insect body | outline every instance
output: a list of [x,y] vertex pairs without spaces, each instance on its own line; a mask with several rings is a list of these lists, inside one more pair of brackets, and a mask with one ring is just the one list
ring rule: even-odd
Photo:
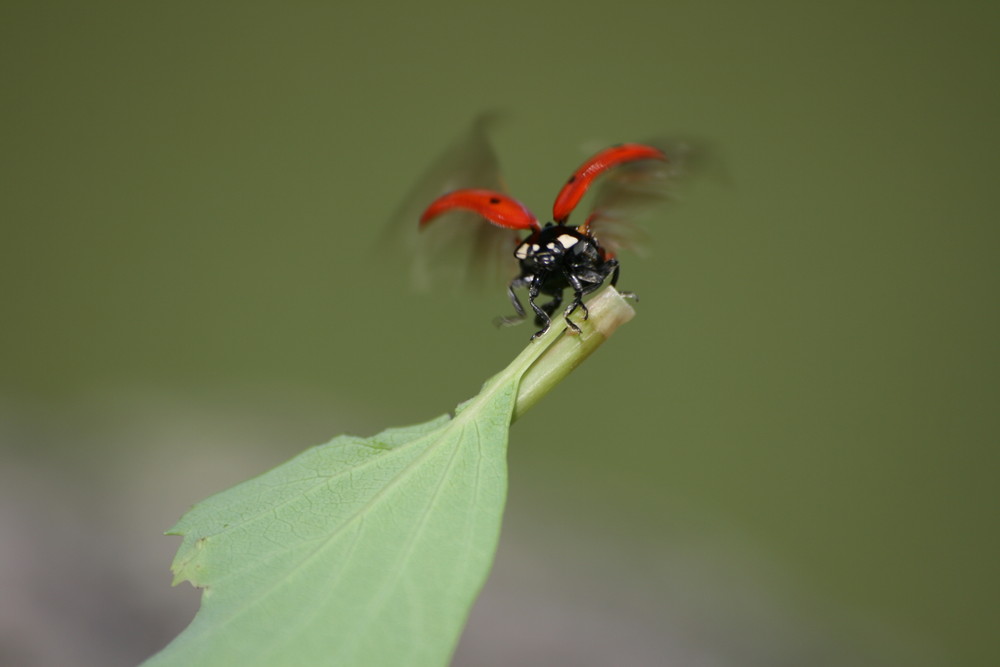
[[[516,323],[525,317],[525,311],[514,289],[527,286],[529,303],[535,314],[536,323],[544,328],[534,335],[539,336],[548,329],[552,315],[561,305],[565,288],[573,289],[574,299],[564,312],[564,318],[570,328],[579,333],[579,327],[569,316],[578,308],[583,310],[585,320],[588,314],[582,298],[599,288],[610,274],[612,286],[617,283],[619,271],[617,260],[608,256],[593,236],[581,232],[576,228],[560,224],[550,224],[532,234],[516,248],[515,257],[520,261],[521,274],[509,284],[508,293],[518,316],[505,322]],[[540,294],[551,297],[551,301],[540,306],[535,302]]]
[[[619,264],[613,253],[600,244],[596,228],[608,217],[607,211],[596,209],[581,226],[567,225],[568,218],[594,180],[604,172],[620,165],[649,161],[667,161],[667,155],[659,149],[641,144],[622,144],[604,150],[593,156],[576,170],[557,196],[553,209],[553,221],[543,227],[529,209],[513,198],[491,190],[461,189],[438,197],[424,212],[420,221],[422,228],[440,215],[458,209],[472,211],[495,225],[512,230],[529,230],[530,234],[517,245],[514,254],[519,263],[520,273],[509,284],[508,293],[517,316],[501,320],[506,324],[515,324],[526,318],[526,311],[514,290],[527,287],[529,304],[541,329],[533,335],[533,339],[548,330],[553,314],[561,307],[565,290],[571,289],[574,297],[562,314],[570,329],[578,333],[581,329],[569,316],[581,309],[585,320],[589,314],[582,298],[597,290],[610,276],[610,285],[616,285],[619,275]],[[543,295],[551,298],[540,306],[537,301]]]

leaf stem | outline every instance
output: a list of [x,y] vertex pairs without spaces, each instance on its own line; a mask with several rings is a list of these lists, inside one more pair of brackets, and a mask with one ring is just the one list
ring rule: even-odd
[[634,309],[617,290],[609,286],[603,290],[587,304],[589,311],[589,318],[585,320],[578,313],[572,318],[581,328],[581,334],[569,333],[568,328],[558,329],[561,318],[555,319],[551,330],[531,343],[525,352],[538,345],[545,348],[524,373],[520,381],[518,394],[512,417],[512,422],[517,420],[594,351],[620,326],[634,317]]

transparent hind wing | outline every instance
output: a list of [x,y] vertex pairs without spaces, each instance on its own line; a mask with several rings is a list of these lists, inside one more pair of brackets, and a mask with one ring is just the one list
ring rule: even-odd
[[387,252],[398,266],[408,267],[406,274],[409,283],[418,290],[475,286],[489,287],[505,283],[518,272],[512,253],[518,242],[518,233],[489,223],[476,214],[464,211],[448,212],[422,229],[417,225],[421,214],[429,204],[443,194],[461,189],[483,189],[506,192],[500,172],[499,161],[488,134],[499,118],[495,114],[484,114],[476,119],[467,132],[436,160],[410,190],[392,216],[379,250]]
[[598,241],[603,248],[613,256],[624,250],[641,253],[648,244],[648,233],[637,223],[664,204],[676,199],[678,185],[690,171],[694,160],[701,152],[686,141],[651,140],[643,143],[662,149],[669,161],[647,160],[623,165],[608,173],[595,192],[592,209],[587,221],[587,229]]

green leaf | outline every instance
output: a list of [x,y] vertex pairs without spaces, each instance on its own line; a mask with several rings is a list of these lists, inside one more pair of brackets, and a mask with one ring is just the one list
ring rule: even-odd
[[580,336],[567,336],[555,328],[529,345],[508,368],[487,382],[479,395],[459,407],[454,418],[443,416],[420,425],[388,430],[369,438],[343,436],[304,452],[283,465],[194,506],[170,532],[185,537],[172,566],[176,583],[186,580],[204,589],[201,608],[190,626],[167,647],[144,663],[148,666],[262,665],[447,665],[471,606],[487,576],[498,540],[506,489],[506,452],[508,428],[514,413],[526,410],[607,337],[633,311],[609,288],[590,303],[591,317]]

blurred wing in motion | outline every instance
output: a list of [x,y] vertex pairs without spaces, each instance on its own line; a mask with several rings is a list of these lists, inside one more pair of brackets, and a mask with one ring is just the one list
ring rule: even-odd
[[421,215],[429,205],[444,194],[463,189],[482,189],[505,193],[496,153],[489,138],[489,132],[498,119],[496,114],[484,114],[476,119],[469,130],[453,145],[437,159],[406,196],[393,215],[379,252],[388,250],[399,267],[410,267],[406,278],[415,289],[424,290],[434,287],[479,285],[486,287],[504,284],[517,274],[517,264],[512,254],[518,242],[518,232],[491,224],[475,213],[465,210],[451,210],[443,214],[430,225],[419,225]]
[[602,247],[613,256],[623,249],[640,253],[648,240],[648,233],[636,223],[664,203],[675,200],[677,185],[689,172],[700,151],[694,149],[689,142],[654,140],[644,143],[660,149],[667,155],[668,161],[650,159],[621,165],[611,170],[603,177],[594,195],[592,212],[584,225],[585,229],[596,238]]

